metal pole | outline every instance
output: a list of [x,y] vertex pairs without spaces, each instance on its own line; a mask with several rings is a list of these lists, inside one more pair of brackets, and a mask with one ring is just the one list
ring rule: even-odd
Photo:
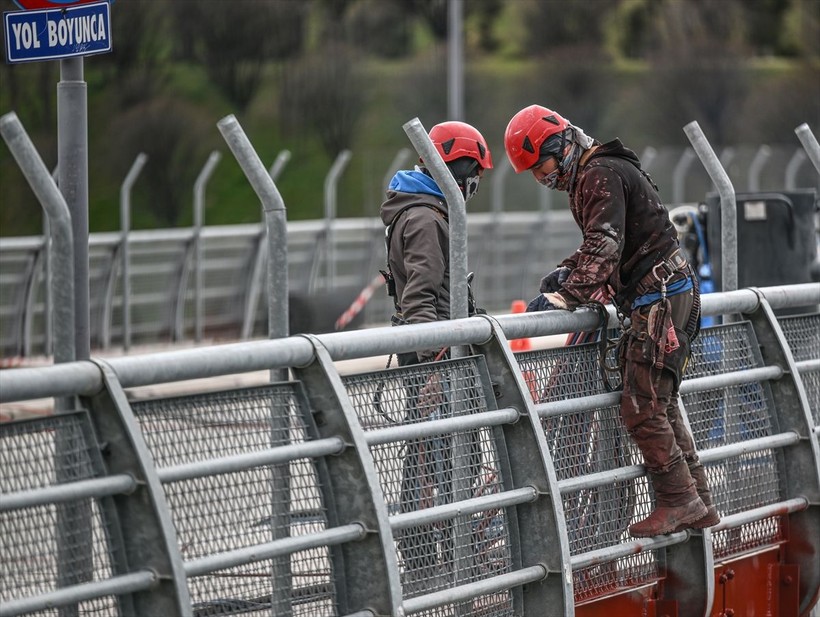
[[281,174],[285,166],[289,161],[291,157],[291,152],[286,149],[279,152],[268,172],[272,180],[276,182]]
[[468,314],[466,281],[468,272],[467,265],[467,232],[465,203],[464,198],[455,180],[441,157],[438,153],[419,119],[415,118],[403,125],[404,130],[444,195],[448,206],[449,220],[450,314],[451,319],[466,318]]
[[820,173],[820,145],[807,123],[804,123],[795,128],[795,133],[806,151],[815,169]]
[[[85,342],[87,349],[89,341],[76,333],[77,323],[75,316],[75,239],[70,208],[15,114],[11,112],[0,117],[0,132],[51,222],[54,275],[52,279],[53,286],[55,339],[54,350],[54,363],[65,363],[75,361],[77,354],[77,345]],[[92,573],[90,506],[84,502],[59,505],[56,512],[56,543],[57,587],[64,587],[90,580]],[[69,480],[70,457],[76,456],[76,446],[65,430],[58,430],[55,439],[54,463],[58,483]],[[55,399],[55,410],[59,413],[73,408],[73,397]],[[58,611],[59,617],[74,617],[79,614],[78,605],[62,606]],[[84,331],[87,335],[87,318]],[[85,262],[87,274],[87,249]]]
[[204,193],[207,182],[221,157],[220,151],[212,151],[195,182],[194,191],[194,256],[195,278],[195,341],[200,342],[202,338],[203,324],[202,316],[203,312],[203,297],[202,290],[203,286],[202,253],[201,232],[204,219]]
[[87,135],[87,85],[84,80],[82,57],[60,60],[60,81],[57,86],[58,150],[59,187],[71,214],[73,243],[74,281],[74,330],[76,359],[82,360],[90,358],[88,247],[88,158]]
[[130,285],[130,255],[129,238],[131,215],[131,206],[130,201],[131,189],[148,158],[145,153],[139,153],[124,180],[120,190],[120,214],[121,236],[120,242],[121,256],[122,290],[123,349],[129,351],[131,340],[131,326],[130,303],[131,294]]
[[650,168],[657,156],[657,150],[653,147],[647,146],[644,150],[640,158],[641,166],[644,171],[649,171]]
[[684,203],[685,195],[685,181],[692,162],[696,159],[695,152],[690,148],[686,148],[683,152],[678,162],[675,167],[673,174],[673,204],[679,205]]
[[493,170],[492,182],[490,234],[493,258],[492,268],[494,284],[494,303],[503,298],[503,294],[496,293],[503,289],[503,274],[502,270],[503,254],[503,236],[501,232],[501,219],[504,209],[504,202],[503,191],[505,179],[512,168],[507,157],[501,157]]
[[736,154],[735,148],[731,147],[727,147],[722,150],[719,159],[721,164],[726,170],[734,158]]
[[337,191],[338,181],[351,156],[351,150],[345,149],[338,154],[327,175],[324,182],[324,205],[325,227],[325,245],[326,271],[327,275],[325,283],[325,289],[330,290],[334,288],[336,270],[333,228],[337,210]]
[[[287,224],[285,204],[274,182],[235,116],[231,114],[221,119],[216,125],[259,198],[265,215],[268,260],[267,269],[268,323],[269,339],[286,338],[288,334],[288,304],[289,298],[288,279]],[[283,609],[290,606],[292,578],[290,556],[272,559],[271,578],[274,588],[270,599],[273,613],[287,615]],[[288,464],[271,466],[271,495],[288,496],[284,504],[275,499],[271,504],[272,518],[276,521],[286,520],[290,501],[290,476]],[[286,440],[288,420],[271,407],[270,422],[271,443],[276,444]],[[288,368],[271,368],[269,375],[272,383],[285,381],[288,377]],[[270,527],[273,540],[289,536],[289,526],[274,526]]]
[[771,148],[765,144],[760,146],[750,165],[748,175],[748,187],[750,192],[758,192],[760,189],[760,174],[765,164],[771,155]]
[[[268,321],[269,339],[288,337],[288,275],[287,228],[286,210],[284,202],[275,184],[234,115],[227,115],[216,124],[259,198],[265,215],[268,251]],[[282,375],[281,371],[272,371],[271,378],[277,382]]]
[[450,120],[464,120],[465,116],[463,87],[464,83],[463,42],[463,0],[449,0],[448,11],[448,116]]
[[52,245],[54,275],[51,281],[53,285],[55,338],[54,345],[54,363],[70,362],[76,360],[75,345],[76,341],[73,329],[75,322],[73,240],[70,209],[15,113],[10,112],[0,117],[0,132],[43,208],[49,223]]
[[796,149],[793,155],[790,159],[786,167],[785,174],[785,179],[784,183],[787,190],[794,190],[796,187],[796,180],[798,171],[807,158],[805,151],[801,149]]
[[395,174],[404,164],[405,160],[409,159],[412,153],[409,149],[402,147],[398,151],[385,172],[382,183],[382,193],[387,190],[392,179]]
[[735,191],[729,178],[710,145],[698,123],[694,121],[685,126],[683,130],[692,144],[695,151],[718,190],[720,196],[721,218],[721,275],[722,291],[733,291],[737,289],[738,280],[737,271],[737,215]]
[[[45,267],[44,320],[45,330],[44,355],[48,356],[52,354],[53,348],[53,331],[52,310],[53,306],[52,289],[52,278],[53,274],[51,236],[49,218],[44,215],[43,226],[44,243],[46,255]],[[59,167],[57,165],[52,172],[52,178],[59,189]]]

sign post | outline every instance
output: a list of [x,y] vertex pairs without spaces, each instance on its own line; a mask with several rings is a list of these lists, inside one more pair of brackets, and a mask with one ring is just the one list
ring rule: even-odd
[[74,252],[75,330],[75,351],[77,361],[90,358],[88,231],[88,195],[87,88],[83,72],[83,56],[111,51],[110,3],[106,0],[14,0],[22,10],[3,13],[6,63],[60,60],[60,81],[57,87],[58,141],[58,184],[71,213]]

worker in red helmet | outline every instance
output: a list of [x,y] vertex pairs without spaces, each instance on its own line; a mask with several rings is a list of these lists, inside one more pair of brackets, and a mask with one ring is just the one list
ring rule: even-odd
[[[381,206],[381,217],[386,227],[387,270],[382,272],[395,305],[394,325],[426,323],[450,318],[449,241],[448,204],[441,189],[421,160],[415,169],[398,171],[389,184],[386,201]],[[450,503],[454,502],[452,440],[450,436],[408,440],[405,448],[399,499],[400,512],[409,512],[428,507],[433,503]],[[492,168],[491,154],[485,139],[477,129],[463,122],[451,121],[435,125],[429,132],[429,136],[467,202],[475,195],[485,170]],[[412,580],[420,580],[434,575],[438,566],[452,569],[454,561],[454,523],[446,521],[438,524],[424,523],[401,532],[397,540],[406,575]],[[405,375],[405,423],[411,423],[451,416],[454,412],[449,401],[452,385],[446,372],[432,368]],[[479,431],[469,430],[458,436],[467,454],[458,471],[463,482],[478,483],[481,477],[481,437]],[[425,350],[398,355],[399,366],[405,366],[446,359],[446,350]],[[472,313],[477,311],[468,280],[468,310]]]
[[[392,179],[387,190],[387,198],[379,210],[386,229],[388,264],[387,274],[388,291],[393,297],[396,310],[394,320],[403,323],[421,323],[449,319],[450,306],[448,205],[441,189],[421,160],[416,169],[398,171]],[[464,122],[450,121],[435,125],[429,132],[430,139],[446,164],[461,191],[466,202],[476,194],[484,170],[492,168],[491,153],[484,138],[478,130]],[[430,359],[431,352],[423,352],[420,360]]]
[[707,528],[721,521],[714,505],[705,470],[696,453],[695,443],[678,406],[678,389],[690,352],[690,344],[699,332],[700,302],[697,280],[678,243],[676,231],[659,196],[657,186],[643,169],[637,156],[617,139],[600,144],[558,113],[540,105],[530,105],[512,116],[505,133],[505,150],[517,174],[528,170],[544,187],[568,192],[573,217],[582,232],[582,243],[576,251],[542,279],[539,294],[528,306],[528,311],[560,309],[570,310],[603,297],[612,300],[624,325],[627,316],[631,322],[619,341],[619,360],[622,388],[620,411],[625,427],[640,449],[655,492],[656,506],[648,517],[629,526],[632,537],[651,537],[690,528]]

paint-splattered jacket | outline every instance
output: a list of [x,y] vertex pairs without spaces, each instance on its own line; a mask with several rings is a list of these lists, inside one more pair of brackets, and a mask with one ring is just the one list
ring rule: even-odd
[[621,292],[633,281],[646,274],[648,256],[653,255],[664,258],[678,246],[676,231],[653,183],[641,170],[639,158],[616,139],[597,147],[579,170],[576,185],[570,195],[570,207],[575,220],[583,233],[583,242],[573,255],[564,260],[560,265],[571,267],[571,273],[559,293],[567,302],[569,309],[588,302],[594,293],[607,284],[615,294]]

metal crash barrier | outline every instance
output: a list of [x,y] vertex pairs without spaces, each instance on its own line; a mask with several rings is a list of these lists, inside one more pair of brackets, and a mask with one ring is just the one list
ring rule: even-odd
[[[760,594],[773,615],[808,614],[820,590],[820,285],[813,283],[711,294],[703,298],[704,314],[722,317],[723,323],[700,332],[681,389],[682,404],[723,520],[714,529],[635,540],[627,534],[629,524],[647,514],[653,501],[639,455],[618,420],[618,393],[606,390],[599,368],[600,346],[595,343],[512,353],[508,340],[597,329],[601,324],[592,310],[478,317],[448,322],[242,343],[112,359],[0,371],[0,403],[56,397],[60,414],[0,425],[0,617],[25,614],[74,615],[470,615],[493,616],[656,614],[650,606],[684,617],[732,606],[737,615]],[[338,361],[452,346],[468,347],[469,353],[431,364],[340,374]],[[215,391],[207,378],[289,368],[289,381]],[[790,307],[810,306],[813,312],[784,316]]]

